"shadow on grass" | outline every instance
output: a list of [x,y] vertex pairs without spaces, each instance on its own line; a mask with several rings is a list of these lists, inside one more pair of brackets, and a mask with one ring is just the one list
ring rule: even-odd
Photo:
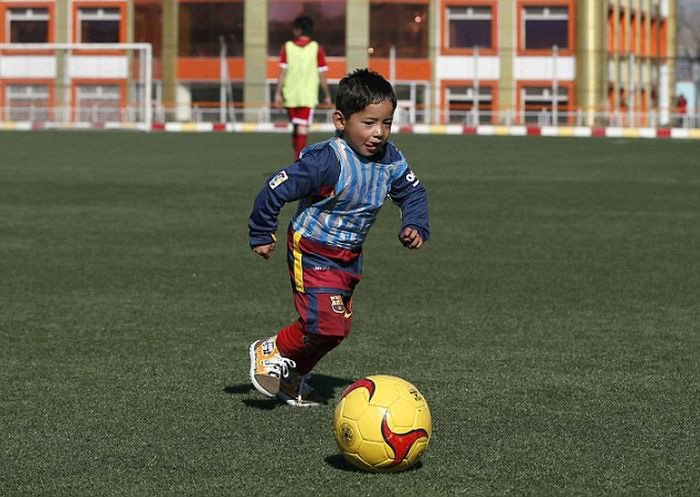
[[[314,388],[314,394],[323,405],[328,405],[335,398],[338,391],[351,384],[354,380],[319,374],[314,374],[308,383]],[[226,394],[237,396],[244,395],[247,397],[241,400],[246,406],[262,410],[271,410],[286,404],[282,400],[274,398],[261,398],[261,394],[257,393],[250,383],[242,384],[226,386],[223,390]],[[256,396],[254,398],[249,398],[250,393]]]
[[[366,473],[366,472],[357,468],[351,464],[340,454],[335,454],[325,458],[325,462],[330,466],[336,469],[349,472],[360,473]],[[418,470],[422,467],[422,462],[418,461],[415,465],[402,472],[410,472]]]

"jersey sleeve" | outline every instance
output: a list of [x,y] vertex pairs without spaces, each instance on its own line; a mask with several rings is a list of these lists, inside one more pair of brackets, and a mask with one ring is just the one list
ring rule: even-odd
[[249,235],[249,243],[251,247],[270,244],[276,241],[275,234],[278,227],[278,215],[283,206],[287,203],[308,197],[323,196],[327,191],[332,190],[338,180],[340,172],[340,166],[330,146],[304,155],[294,163],[270,176],[265,185],[255,198],[253,208],[248,221]]
[[426,189],[411,169],[406,161],[405,166],[399,170],[397,176],[392,182],[389,196],[395,204],[400,207],[402,216],[402,222],[400,233],[407,227],[416,228],[425,242],[430,236],[429,216],[428,207],[428,197]]

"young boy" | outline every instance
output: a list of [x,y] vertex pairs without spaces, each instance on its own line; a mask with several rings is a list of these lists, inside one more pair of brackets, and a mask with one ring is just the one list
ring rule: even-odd
[[410,249],[420,249],[429,236],[428,205],[427,194],[400,151],[388,141],[397,100],[392,87],[381,75],[366,69],[358,69],[342,79],[339,85],[333,119],[337,136],[306,148],[295,163],[273,175],[256,198],[249,222],[249,242],[255,253],[267,259],[276,248],[277,215],[285,203],[300,200],[290,224],[287,237],[288,263],[295,304],[299,319],[267,339],[254,341],[249,348],[251,381],[257,390],[268,397],[278,396],[292,406],[307,407],[320,405],[309,397],[310,390],[306,382],[308,374],[322,357],[341,342],[349,334],[352,314],[351,299],[355,286],[362,277],[362,246],[366,236],[387,196],[401,208],[402,221],[399,237],[402,244]]

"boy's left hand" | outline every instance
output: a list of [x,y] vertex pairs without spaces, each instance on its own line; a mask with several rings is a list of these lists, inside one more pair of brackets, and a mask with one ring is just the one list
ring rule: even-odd
[[420,249],[423,244],[423,240],[420,234],[416,229],[410,227],[406,227],[401,233],[399,237],[402,244],[406,247],[410,249]]

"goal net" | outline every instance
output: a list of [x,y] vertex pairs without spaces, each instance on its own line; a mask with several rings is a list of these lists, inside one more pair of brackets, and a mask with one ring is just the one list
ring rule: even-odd
[[100,127],[150,130],[152,121],[152,58],[151,45],[146,43],[92,44],[60,43],[24,44],[0,43],[0,124],[28,125],[34,127]]

